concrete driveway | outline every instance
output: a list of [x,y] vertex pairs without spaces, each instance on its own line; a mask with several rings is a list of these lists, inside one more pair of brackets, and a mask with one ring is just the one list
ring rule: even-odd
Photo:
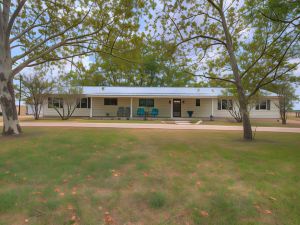
[[[142,123],[144,124],[132,123],[90,123],[68,122],[21,122],[21,126],[26,127],[74,127],[97,128],[112,128],[135,129],[156,129],[179,130],[208,130],[231,131],[242,131],[242,126],[235,126],[213,125],[197,125],[193,124],[189,125],[165,124],[150,124]],[[281,132],[300,133],[300,128],[280,127],[253,127],[253,131],[266,132]],[[2,125],[0,121],[0,126]]]

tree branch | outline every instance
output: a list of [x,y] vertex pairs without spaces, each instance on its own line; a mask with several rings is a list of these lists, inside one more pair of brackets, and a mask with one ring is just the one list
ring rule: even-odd
[[285,75],[289,72],[295,69],[299,64],[298,64],[294,66],[281,73],[280,75],[275,74],[272,79],[264,83],[262,83],[254,89],[252,93],[248,96],[250,97],[256,94],[257,91],[263,87],[275,81],[276,80],[277,80]]
[[278,40],[284,33],[288,27],[287,25],[274,40],[273,38],[273,40],[268,46],[268,34],[266,38],[264,47],[261,53],[257,58],[257,59],[253,61],[249,67],[241,74],[241,78],[242,78],[256,65],[265,54],[268,48],[272,46],[272,45],[278,41]]
[[[85,14],[81,20],[76,23],[69,26],[62,31],[50,36],[39,43],[31,48],[29,50],[18,56],[14,57],[13,62],[14,63],[15,63],[19,60],[25,57],[40,47],[44,44],[51,40],[60,36],[64,34],[68,31],[76,27],[80,24],[85,20],[87,16],[90,11],[90,8],[89,11]],[[62,43],[72,40],[82,38],[86,36],[93,35],[94,33],[98,33],[103,27],[103,25],[100,29],[94,32],[88,34],[75,37],[64,40],[63,40],[58,44]],[[57,43],[56,45],[58,45]]]
[[44,10],[36,17],[34,21],[29,27],[22,31],[17,35],[9,40],[9,42],[10,44],[15,41],[17,40],[30,31],[35,28],[38,27],[47,25],[51,23],[51,21],[44,23],[39,24],[35,24],[36,22],[39,18],[47,9]]
[[235,81],[229,79],[217,77],[213,77],[205,75],[204,74],[200,75],[195,74],[188,71],[183,71],[193,76],[198,77],[203,77],[208,79],[217,80],[228,82],[234,84],[235,84]]
[[13,13],[9,21],[7,29],[8,39],[11,32],[11,30],[15,21],[15,20],[19,14],[25,4],[27,0],[20,0],[22,1],[18,1],[18,5],[14,12]]
[[196,35],[196,36],[189,38],[187,38],[176,44],[176,46],[178,46],[183,43],[187,42],[191,40],[200,38],[213,40],[219,42],[219,43],[225,45],[223,46],[227,46],[225,42],[220,39],[214,37],[203,35]]
[[[278,76],[277,77],[277,73],[278,69],[284,60],[285,57],[288,51],[293,44],[298,38],[300,34],[299,32],[287,47],[276,66],[266,73],[261,79],[258,83],[255,88],[249,96],[250,97],[254,95],[261,87],[266,85],[276,80],[280,77],[281,77],[288,72],[295,68],[295,67],[299,65],[297,65],[290,68],[285,72],[282,74]],[[270,82],[263,83],[266,78],[274,71],[276,71],[273,77]]]
[[212,0],[207,0],[219,13],[221,10],[221,8]]
[[292,24],[294,26],[299,26],[299,24],[295,24],[294,22],[299,19],[300,19],[300,16],[298,16],[290,20],[284,20],[277,17],[278,18],[274,18],[265,14],[266,13],[261,12],[262,15],[267,18],[275,22],[279,22],[288,24]]

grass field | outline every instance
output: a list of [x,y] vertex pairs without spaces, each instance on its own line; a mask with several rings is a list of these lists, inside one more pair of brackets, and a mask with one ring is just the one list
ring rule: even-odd
[[242,142],[239,132],[182,131],[106,129],[71,128],[25,128],[22,137],[0,138],[0,225],[30,224],[35,225],[62,225],[67,224],[96,225],[105,224],[166,225],[205,224],[221,225],[300,224],[300,180],[299,176],[300,166],[300,134],[257,133],[255,142]]

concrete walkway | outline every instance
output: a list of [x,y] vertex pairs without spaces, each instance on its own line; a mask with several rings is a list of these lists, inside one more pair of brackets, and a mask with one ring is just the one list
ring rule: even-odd
[[[158,129],[181,130],[208,130],[231,131],[242,131],[242,126],[235,126],[213,125],[194,125],[196,124],[188,125],[166,124],[148,124],[144,123],[140,124],[136,123],[90,123],[68,122],[21,122],[21,126],[28,127],[74,127],[97,128],[114,128],[137,129]],[[267,132],[281,132],[300,133],[300,128],[278,127],[253,127],[253,130]],[[0,126],[2,125],[0,121]]]

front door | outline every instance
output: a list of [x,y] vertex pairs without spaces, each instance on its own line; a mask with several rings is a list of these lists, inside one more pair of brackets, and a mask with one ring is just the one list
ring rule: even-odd
[[173,117],[181,117],[181,99],[173,99]]

